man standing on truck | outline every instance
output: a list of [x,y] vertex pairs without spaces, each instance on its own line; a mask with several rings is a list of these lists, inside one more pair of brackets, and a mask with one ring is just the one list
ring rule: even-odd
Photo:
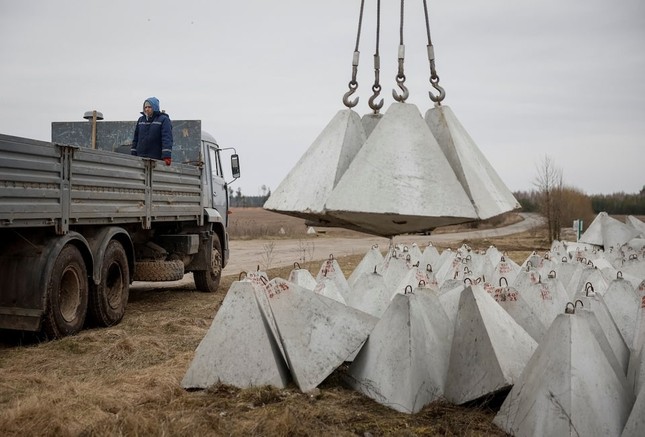
[[144,102],[142,115],[138,120],[135,129],[134,136],[131,148],[131,155],[156,159],[164,161],[167,166],[171,165],[171,156],[173,143],[172,124],[168,115],[164,112],[160,112],[159,100],[155,97],[149,97]]

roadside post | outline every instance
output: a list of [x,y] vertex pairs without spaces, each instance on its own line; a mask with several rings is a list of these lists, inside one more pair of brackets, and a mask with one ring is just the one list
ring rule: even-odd
[[581,219],[577,219],[573,221],[573,230],[575,231],[576,235],[576,242],[578,242],[582,233],[583,225],[583,220]]

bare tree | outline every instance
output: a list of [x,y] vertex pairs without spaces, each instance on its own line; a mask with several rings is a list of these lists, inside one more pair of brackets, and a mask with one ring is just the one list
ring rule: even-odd
[[541,213],[547,220],[548,232],[550,240],[559,240],[562,223],[562,209],[563,197],[562,193],[563,189],[563,181],[562,170],[556,166],[553,159],[550,156],[546,155],[537,167],[537,175],[534,184],[540,194],[539,209]]

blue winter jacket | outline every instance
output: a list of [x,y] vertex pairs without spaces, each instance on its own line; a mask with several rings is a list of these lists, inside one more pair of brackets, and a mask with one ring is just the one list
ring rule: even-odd
[[171,158],[173,143],[172,124],[168,115],[160,111],[158,98],[151,97],[145,100],[150,102],[153,109],[153,114],[151,119],[147,119],[145,113],[141,112],[142,116],[138,120],[135,129],[134,136],[131,148],[131,154],[137,156],[158,159]]

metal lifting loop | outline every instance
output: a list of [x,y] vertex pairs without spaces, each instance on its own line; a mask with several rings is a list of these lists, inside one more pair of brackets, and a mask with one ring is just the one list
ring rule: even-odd
[[425,0],[423,1],[425,17],[427,37],[428,41],[427,50],[428,58],[430,66],[431,75],[429,80],[433,88],[439,92],[438,96],[432,95],[434,94],[429,90],[429,96],[432,101],[440,105],[444,98],[446,94],[444,89],[439,84],[439,77],[436,72],[435,63],[434,48],[431,41],[429,21],[428,14],[427,1]]
[[358,49],[359,49],[360,36],[361,31],[363,14],[364,6],[364,0],[361,0],[361,4],[359,18],[358,28],[356,40],[355,49],[353,54],[352,69],[352,78],[348,85],[350,90],[344,94],[343,98],[343,102],[346,107],[351,109],[352,107],[356,106],[359,100],[359,97],[357,97],[353,100],[349,100],[349,97],[354,94],[358,86],[356,79],[360,53]]
[[400,42],[398,50],[398,73],[396,77],[397,86],[402,90],[402,94],[397,94],[396,90],[392,90],[392,94],[394,99],[399,102],[404,103],[409,96],[409,92],[407,88],[404,84],[406,78],[404,73],[404,69],[405,47],[403,43],[404,12],[404,0],[401,0],[400,15]]
[[374,83],[372,87],[373,95],[369,98],[368,102],[369,106],[374,112],[374,114],[378,114],[380,109],[383,107],[384,101],[382,98],[378,103],[375,102],[376,98],[380,95],[381,88],[380,83],[380,57],[379,52],[380,30],[380,0],[377,0],[377,15],[376,38],[376,47],[374,57],[374,65],[375,79]]

